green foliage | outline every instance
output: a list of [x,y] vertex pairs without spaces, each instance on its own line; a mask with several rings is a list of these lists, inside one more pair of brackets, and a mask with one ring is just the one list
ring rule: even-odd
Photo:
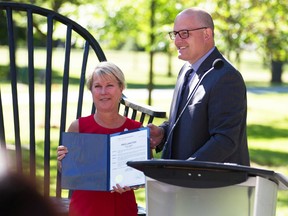
[[[271,66],[271,61],[283,63],[287,62],[288,56],[288,15],[288,2],[280,0],[243,0],[239,1],[231,0],[225,0],[209,1],[205,2],[198,0],[191,2],[183,0],[178,1],[174,0],[169,1],[161,0],[138,0],[133,2],[126,0],[112,0],[108,1],[100,0],[50,0],[46,1],[36,0],[31,0],[29,2],[42,7],[49,8],[71,18],[88,29],[100,43],[104,49],[123,49],[128,50],[163,51],[171,56],[174,49],[173,44],[167,36],[167,32],[172,30],[174,19],[177,13],[185,8],[196,6],[201,7],[211,12],[215,22],[215,32],[216,44],[223,53],[230,59],[232,58],[232,50],[234,54],[234,60],[239,65],[242,58],[242,53],[246,48],[257,52],[261,55],[266,66]],[[43,26],[43,20],[39,20],[36,16],[34,26],[38,36],[35,42],[41,45],[45,39],[46,32]],[[61,30],[55,30],[56,39],[61,40]],[[19,38],[25,37],[19,26]],[[0,19],[0,28],[4,27],[5,24]],[[151,12],[153,7],[155,12],[153,18]],[[171,74],[169,65],[167,65],[169,75]],[[5,37],[2,37],[0,33],[2,44]],[[20,19],[17,15],[14,19]],[[153,43],[150,41],[153,36]],[[151,27],[152,22],[154,27]]]
[[[287,61],[287,50],[288,18],[286,15],[288,11],[288,5],[287,1],[249,0],[233,1],[235,0],[221,0],[205,2],[201,1],[194,1],[193,4],[184,0],[179,1],[151,0],[148,1],[140,0],[132,2],[127,0],[110,0],[112,1],[96,0],[91,1],[85,0],[51,0],[47,1],[35,0],[31,0],[30,3],[47,8],[51,9],[80,22],[83,26],[88,28],[100,41],[104,47],[116,49],[128,48],[134,50],[162,50],[167,51],[170,43],[166,33],[172,29],[175,16],[177,13],[185,8],[193,6],[199,6],[210,11],[215,21],[217,44],[221,50],[225,51],[228,57],[232,50],[240,54],[243,49],[252,45],[256,46],[258,51],[262,51],[263,57],[271,58],[274,60]],[[155,27],[150,30],[151,16],[151,8],[153,2],[155,10],[154,21]],[[46,35],[41,29],[41,21],[35,19],[35,29],[42,35]],[[152,32],[155,36],[155,43],[151,45],[149,37]],[[21,0],[20,1],[27,3],[27,1]]]
[[254,24],[256,31],[255,43],[256,43],[263,54],[264,60],[272,60],[285,62],[288,58],[288,43],[287,39],[288,33],[288,19],[287,15],[288,11],[288,1],[275,1],[255,1],[252,9],[250,10],[252,14],[258,14],[253,18],[255,19]]
[[214,9],[211,14],[214,19],[215,23],[215,33],[216,43],[220,50],[225,53],[228,58],[231,59],[231,52],[236,52],[235,61],[240,61],[240,55],[245,46],[251,43],[250,36],[252,28],[250,22],[251,24],[252,18],[249,9],[252,5],[247,1],[218,1]]

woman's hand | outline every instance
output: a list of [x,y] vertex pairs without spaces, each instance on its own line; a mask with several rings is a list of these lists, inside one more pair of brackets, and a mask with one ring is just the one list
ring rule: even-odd
[[60,172],[62,168],[62,164],[61,162],[64,157],[65,157],[68,152],[68,151],[67,147],[60,145],[62,146],[58,146],[57,150],[57,154],[58,168]]
[[117,186],[113,186],[113,190],[111,191],[112,193],[116,192],[122,194],[123,193],[131,190],[131,188],[127,186],[124,186],[123,188],[118,184],[115,185]]

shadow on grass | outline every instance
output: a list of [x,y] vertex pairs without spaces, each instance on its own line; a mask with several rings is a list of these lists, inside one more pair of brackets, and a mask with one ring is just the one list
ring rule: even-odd
[[[285,163],[288,167],[287,153],[279,151],[275,151],[260,149],[255,149],[251,148],[249,149],[250,155],[251,161],[252,161],[260,165],[271,166],[285,166]],[[288,138],[288,129],[281,129],[274,127],[265,125],[261,125],[253,124],[252,125],[248,125],[247,132],[248,130],[248,137],[250,137],[254,139],[266,139],[268,143],[269,141],[270,140],[280,138]]]
[[252,161],[260,165],[267,166],[279,167],[282,166],[288,166],[288,162],[287,157],[288,157],[287,153],[278,151],[274,151],[261,149],[251,149],[250,147],[249,151],[251,160]]
[[288,198],[287,193],[288,192],[283,190],[278,192],[277,202],[277,206],[284,208],[287,208]]
[[[277,84],[273,84],[265,82],[266,83],[260,82],[246,82],[247,87],[248,91],[255,93],[264,93],[268,92],[281,93],[287,93],[288,89],[288,83]],[[162,78],[169,78],[173,79],[173,83],[166,82],[154,84],[153,89],[170,89],[175,87],[176,77],[169,77],[166,75],[160,74],[155,74],[154,77]],[[23,83],[28,84],[28,67],[17,67],[17,72],[18,80]],[[1,82],[5,82],[9,81],[9,65],[0,65],[0,78]],[[40,83],[44,83],[45,70],[42,68],[35,68],[35,75],[34,77],[36,82]],[[62,82],[63,75],[63,71],[52,71],[52,76],[53,82],[58,84]],[[142,89],[148,89],[148,83],[127,83],[127,88]],[[80,80],[78,77],[70,77],[69,81],[71,85],[72,84],[78,84]]]
[[[29,79],[28,76],[28,68],[26,67],[18,67],[17,70],[17,80],[22,83],[27,84]],[[9,67],[7,66],[0,65],[0,78],[1,82],[8,82],[10,81],[9,74]],[[35,74],[34,78],[36,82],[41,84],[45,82],[45,70],[44,70],[40,68],[35,68],[34,72]],[[52,79],[53,83],[57,83],[58,84],[62,83],[63,76],[62,71],[52,71]],[[136,83],[127,83],[127,87],[133,89],[131,88],[138,89],[148,89],[148,84]],[[153,86],[154,89],[169,89],[174,88],[174,84],[158,84]],[[69,82],[70,84],[75,85],[79,84],[80,80],[80,78],[76,77],[71,77],[70,75]]]
[[[127,88],[130,89],[148,89],[148,84],[132,83],[127,83]],[[158,84],[152,87],[155,89],[173,89],[174,87],[174,85],[170,84],[172,85],[166,84]]]
[[288,138],[288,129],[280,129],[272,126],[253,124],[247,126],[247,131],[248,137],[255,138],[263,138],[267,139],[282,138]]
[[251,81],[246,81],[245,83],[248,88],[253,88],[266,89],[278,87],[288,87],[288,83],[279,83],[275,84],[268,82]]
[[[22,166],[22,171],[17,170],[17,158],[15,148],[12,143],[7,150],[9,159],[11,171],[18,172],[24,172],[22,173],[28,176],[30,175],[30,151],[28,146],[24,147],[21,148],[21,152],[22,158],[21,162]],[[39,188],[43,193],[44,187],[44,142],[42,141],[38,141],[36,145],[36,160],[35,169]],[[57,166],[57,156],[56,152],[57,148],[57,144],[54,143],[56,142],[51,142],[50,159],[50,165],[49,174],[50,184],[56,184]],[[51,189],[52,191],[55,189]]]
[[[27,84],[28,84],[29,77],[28,76],[28,68],[26,67],[17,67],[17,80],[22,83]],[[34,71],[34,76],[35,82],[40,83],[40,84],[45,82],[45,75],[46,77],[45,70],[44,70],[40,68],[35,68]],[[9,67],[7,66],[0,65],[0,78],[1,82],[9,82],[10,80]],[[62,83],[63,77],[63,76],[62,72],[58,71],[52,71],[52,82],[55,83],[59,84]],[[79,84],[80,80],[80,78],[70,76],[69,81],[70,84],[75,84],[75,85]]]

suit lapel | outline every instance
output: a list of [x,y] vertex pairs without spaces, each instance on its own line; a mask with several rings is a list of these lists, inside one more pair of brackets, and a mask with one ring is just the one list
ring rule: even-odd
[[201,78],[205,73],[206,72],[210,69],[211,69],[213,63],[215,59],[219,58],[223,58],[223,57],[220,53],[216,47],[215,49],[204,61],[197,70],[195,75],[191,81],[189,88],[189,95],[190,95],[197,84]]

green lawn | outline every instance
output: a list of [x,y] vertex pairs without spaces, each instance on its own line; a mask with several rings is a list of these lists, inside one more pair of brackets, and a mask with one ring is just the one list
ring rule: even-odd
[[[288,70],[286,69],[283,75],[284,85],[271,87],[269,82],[270,78],[270,71],[263,67],[257,56],[253,53],[246,53],[239,70],[242,74],[246,83],[248,90],[248,115],[247,119],[248,127],[248,139],[252,165],[254,167],[272,170],[284,174],[288,176],[288,101]],[[147,84],[148,80],[147,75],[142,69],[148,70],[148,59],[140,53],[134,55],[131,53],[125,53],[119,56],[117,51],[107,52],[107,58],[117,63],[125,72],[127,79],[129,89],[129,83],[131,83],[130,88],[136,87],[136,83],[142,84],[144,79]],[[173,77],[169,78],[165,77],[165,72],[167,61],[164,56],[159,55],[155,68],[157,75],[154,79],[157,87],[162,88],[165,86],[169,86],[174,84],[178,70],[183,62],[175,58],[173,62]],[[280,191],[278,194],[277,211],[275,215],[280,216],[288,215],[288,191]],[[172,99],[167,96],[153,98],[152,103],[155,106],[169,111],[170,101]],[[145,190],[142,189],[136,192],[139,203],[145,206]],[[148,92],[146,96],[140,98],[135,94],[134,100],[143,103],[147,102]],[[130,59],[129,63],[121,58],[122,55]],[[156,124],[162,123],[162,120],[156,120]],[[142,59],[141,64],[137,64],[140,60],[136,56]],[[140,80],[139,75],[144,78]],[[133,61],[134,57],[138,60]]]
[[[248,135],[249,149],[253,168],[254,167],[272,170],[284,174],[288,177],[288,110],[287,112],[288,104],[288,92],[284,93],[266,92],[268,93],[254,93],[248,91]],[[278,193],[277,212],[276,216],[283,216],[288,215],[288,191],[281,191]],[[145,206],[144,198],[145,200],[144,190],[142,190],[137,193],[138,200]]]
[[[283,75],[284,85],[274,88],[269,85],[270,73],[267,69],[263,68],[260,60],[255,54],[250,52],[245,54],[240,69],[248,88],[248,137],[252,166],[262,168],[269,169],[284,174],[288,176],[288,123],[288,73],[287,68]],[[148,75],[149,61],[148,56],[144,53],[110,51],[105,51],[108,60],[114,62],[124,71],[128,84],[128,88],[133,92],[134,89],[146,87],[148,82]],[[155,71],[154,83],[156,88],[169,88],[171,92],[179,69],[183,62],[174,57],[172,64],[172,77],[166,77],[167,65],[167,59],[165,55],[157,53],[154,67]],[[281,216],[288,215],[288,191],[280,191],[278,194],[277,211],[276,215]],[[168,111],[170,105],[171,95],[167,93],[162,96],[155,96],[152,100],[152,105]],[[140,98],[138,94],[132,94],[131,99],[145,104],[147,103],[148,93],[142,92]],[[145,207],[145,189],[141,189],[136,192],[138,202]],[[56,168],[56,149],[57,143],[54,143],[51,152],[54,156],[51,162],[52,167]],[[57,113],[60,113],[58,108],[53,113],[52,123],[57,127],[58,121]],[[43,117],[37,118],[37,124],[41,131],[41,122],[43,125]],[[91,100],[86,103],[87,114],[90,110],[91,106]],[[8,59],[0,58],[0,66],[7,63]],[[74,66],[71,74],[76,73],[79,67]],[[92,68],[98,63],[90,62],[88,66]],[[41,164],[40,163],[38,169],[39,175],[42,175]],[[1,85],[1,93],[6,91],[5,86]],[[156,119],[155,124],[161,123],[163,119]],[[56,172],[51,174],[51,178],[55,179]],[[24,113],[28,112],[25,107],[21,107]],[[54,86],[55,91],[60,90],[59,86]],[[37,150],[41,151],[41,143],[39,143]],[[77,57],[70,61],[77,63]],[[74,115],[68,115],[72,121]],[[41,92],[41,85],[40,85],[37,92]],[[22,56],[22,50],[19,50],[19,55]],[[0,48],[0,54],[4,51]],[[61,70],[62,66],[61,64],[58,69]],[[43,116],[42,112],[37,116]],[[25,114],[22,118],[28,118]],[[72,102],[69,106],[74,106]],[[40,153],[38,157],[43,157]],[[56,183],[52,181],[53,186]],[[55,137],[59,136],[55,133]],[[43,62],[36,63],[42,64]],[[36,134],[42,134],[41,132]]]

